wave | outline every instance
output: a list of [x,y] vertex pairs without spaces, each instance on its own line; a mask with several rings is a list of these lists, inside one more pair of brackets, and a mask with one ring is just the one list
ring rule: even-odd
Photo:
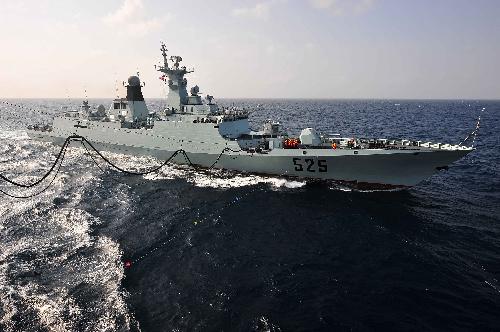
[[25,140],[29,138],[29,137],[26,131],[24,130],[3,130],[1,131],[0,132],[0,139],[19,140]]
[[[53,330],[121,330],[140,329],[126,302],[129,294],[120,286],[125,275],[121,261],[122,253],[117,242],[106,236],[93,234],[93,229],[103,221],[81,207],[82,198],[89,187],[97,186],[98,179],[90,172],[80,172],[81,152],[70,148],[66,156],[64,170],[49,190],[29,200],[1,199],[0,208],[0,330],[11,331],[48,329]],[[38,170],[47,167],[53,158],[52,149],[42,149],[38,146],[18,139],[14,133],[2,136],[10,147],[7,158],[0,165],[0,171],[7,172],[23,182],[35,178]],[[55,203],[56,199],[66,203],[62,206]],[[14,190],[25,195],[26,190]],[[17,154],[20,148],[26,153]],[[24,174],[18,177],[15,173]]]

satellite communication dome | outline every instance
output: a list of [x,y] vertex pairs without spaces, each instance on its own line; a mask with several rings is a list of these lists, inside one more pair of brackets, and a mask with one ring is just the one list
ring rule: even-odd
[[128,84],[131,86],[138,86],[140,85],[140,81],[139,77],[135,76],[130,76],[128,79]]
[[316,146],[321,144],[321,138],[313,128],[306,128],[301,131],[301,133],[299,137],[301,143],[305,145],[312,145]]

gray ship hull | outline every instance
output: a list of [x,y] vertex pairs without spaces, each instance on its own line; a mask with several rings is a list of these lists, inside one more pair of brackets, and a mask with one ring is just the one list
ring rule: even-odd
[[[475,130],[459,145],[403,140],[373,139],[331,136],[320,134],[313,128],[304,128],[298,137],[290,137],[278,122],[268,120],[263,125],[262,130],[256,131],[251,128],[249,122],[249,112],[240,108],[220,108],[213,100],[213,96],[207,95],[204,101],[196,85],[191,88],[188,95],[186,74],[193,72],[180,64],[182,57],[173,55],[168,59],[166,46],[161,44],[163,64],[155,68],[163,74],[161,78],[169,88],[164,110],[149,112],[142,93],[143,84],[138,76],[130,76],[124,85],[127,91],[126,98],[115,98],[107,112],[103,104],[94,109],[84,100],[80,110],[67,111],[54,118],[52,125],[32,126],[27,133],[33,138],[53,142],[60,145],[70,136],[83,136],[95,149],[138,156],[152,156],[160,160],[168,160],[180,164],[191,164],[207,168],[212,167],[242,172],[281,176],[352,182],[356,183],[389,186],[413,186],[474,150],[462,145],[471,135],[475,136],[479,127],[479,119]],[[179,150],[184,152],[170,159]]]
[[[215,163],[214,168],[259,174],[341,181],[378,185],[401,186],[413,186],[472,151],[471,149],[455,150],[414,149],[402,150],[371,149],[367,150],[333,149],[277,149],[264,153],[258,153],[240,150],[236,142],[223,140],[202,145],[189,141],[179,140],[170,137],[152,132],[137,132],[141,135],[131,135],[127,130],[115,128],[114,135],[88,128],[80,128],[74,132],[67,131],[59,134],[52,132],[28,131],[29,136],[34,139],[52,142],[61,146],[66,137],[74,133],[86,137],[97,150],[137,156],[151,156],[161,160],[167,160],[177,149],[183,149],[192,163],[202,167],[210,167]],[[171,161],[178,164],[188,164],[186,158],[180,154]],[[124,142],[119,138],[122,130],[130,137]],[[225,151],[220,155],[224,148],[229,148],[234,151]],[[72,145],[81,145],[75,141]]]

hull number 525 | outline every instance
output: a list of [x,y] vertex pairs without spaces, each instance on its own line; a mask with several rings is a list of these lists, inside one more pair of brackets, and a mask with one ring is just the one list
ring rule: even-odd
[[304,158],[306,159],[298,158],[293,158],[293,163],[295,167],[295,171],[320,172],[327,172],[327,165],[326,160],[320,159],[315,160],[311,158]]

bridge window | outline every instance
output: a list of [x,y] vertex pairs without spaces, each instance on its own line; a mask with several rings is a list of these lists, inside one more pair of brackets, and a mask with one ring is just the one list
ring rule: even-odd
[[114,109],[120,109],[120,103],[114,103]]

